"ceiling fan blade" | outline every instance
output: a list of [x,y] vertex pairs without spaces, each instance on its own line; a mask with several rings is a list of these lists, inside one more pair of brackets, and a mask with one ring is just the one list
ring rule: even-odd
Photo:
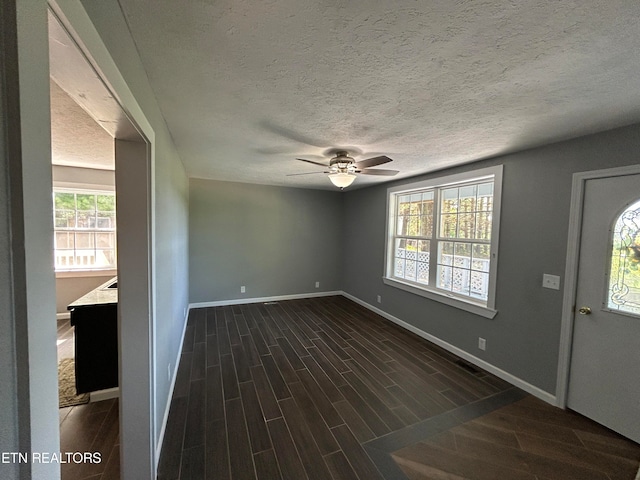
[[396,170],[378,169],[364,169],[356,173],[358,173],[372,175],[389,176],[393,176],[400,172]]
[[363,169],[375,166],[380,165],[393,161],[392,159],[386,156],[377,156],[379,157],[374,157],[356,162],[355,163],[356,168]]
[[296,160],[297,160],[321,166],[327,168],[325,167],[329,167],[329,165],[323,163],[317,162],[310,160],[300,158],[296,158]]
[[326,174],[331,172],[327,171],[322,172],[319,171],[315,172],[298,173],[294,174],[288,174],[285,176],[295,176],[308,175],[313,174],[324,173]]

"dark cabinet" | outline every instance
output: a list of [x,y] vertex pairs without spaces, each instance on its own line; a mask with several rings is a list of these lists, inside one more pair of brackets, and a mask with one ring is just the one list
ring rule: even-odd
[[75,366],[76,388],[77,394],[118,387],[118,338],[117,301],[117,287],[116,279],[112,279],[74,302],[68,306],[71,317],[70,322],[74,329]]
[[74,308],[71,312],[71,324],[75,329],[75,362],[76,388],[78,394],[110,388],[118,387],[118,343],[117,320],[117,304],[109,304]]

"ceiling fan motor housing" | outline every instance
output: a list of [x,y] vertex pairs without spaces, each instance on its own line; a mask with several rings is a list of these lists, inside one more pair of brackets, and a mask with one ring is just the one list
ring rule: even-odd
[[355,163],[354,159],[348,155],[348,152],[344,151],[336,152],[336,156],[330,160],[330,166],[332,171],[339,172],[350,173],[356,171]]

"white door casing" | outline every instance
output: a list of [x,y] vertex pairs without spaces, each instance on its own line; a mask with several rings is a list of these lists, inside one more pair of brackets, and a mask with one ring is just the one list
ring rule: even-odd
[[[613,224],[625,207],[640,199],[640,169],[634,167],[604,171],[574,175],[574,200],[572,207],[573,224],[570,232],[562,339],[559,371],[558,402],[560,406],[567,406],[603,424],[636,441],[640,441],[640,375],[637,370],[640,365],[640,318],[611,311],[607,308],[608,274]],[[590,313],[579,314],[581,307],[590,307]]]

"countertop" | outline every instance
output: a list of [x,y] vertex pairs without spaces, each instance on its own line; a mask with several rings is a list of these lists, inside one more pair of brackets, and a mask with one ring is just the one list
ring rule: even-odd
[[67,306],[67,310],[72,310],[75,308],[87,307],[97,305],[117,304],[118,300],[118,288],[107,288],[118,281],[116,276],[108,281],[76,300]]

